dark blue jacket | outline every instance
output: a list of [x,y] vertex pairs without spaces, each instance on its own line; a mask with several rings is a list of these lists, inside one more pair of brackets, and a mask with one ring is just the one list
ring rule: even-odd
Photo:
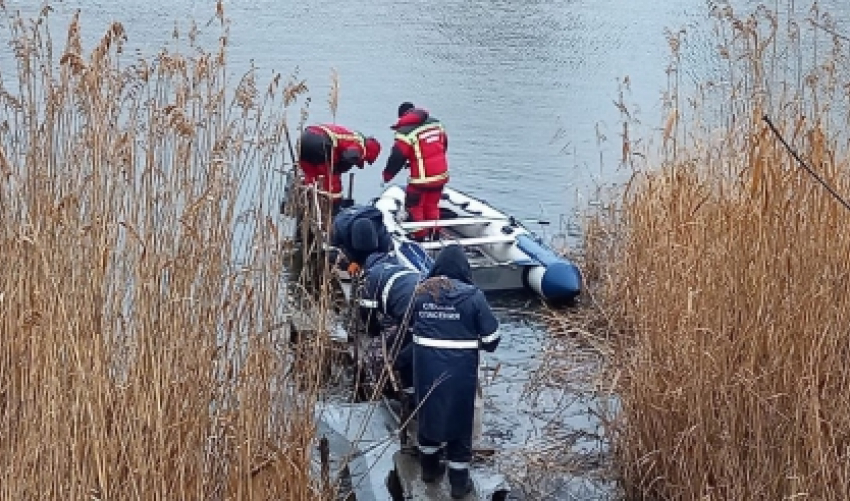
[[392,367],[401,372],[407,386],[412,378],[412,350],[410,346],[412,317],[411,312],[412,301],[417,286],[423,277],[419,272],[401,264],[394,253],[374,253],[366,261],[363,273],[364,278],[360,302],[361,317],[370,336],[375,337],[381,335],[385,323],[394,324],[398,327],[394,336],[386,341],[393,347],[394,358]]
[[473,430],[474,404],[478,379],[479,349],[494,352],[499,342],[498,323],[484,295],[472,282],[470,265],[461,247],[453,245],[444,249],[437,257],[428,279],[418,287],[413,304],[413,348],[414,382],[417,399],[421,403],[418,422],[420,435],[437,442],[457,439],[470,438]]
[[366,326],[367,332],[374,337],[381,333],[382,325],[381,320],[387,320],[391,323],[404,328],[400,331],[405,333],[404,345],[410,340],[407,330],[411,323],[410,307],[416,287],[423,277],[418,271],[410,269],[400,263],[394,252],[388,253],[374,253],[367,258],[363,272],[363,288],[361,292],[360,306],[361,316]]
[[392,239],[383,222],[383,214],[379,209],[369,206],[354,205],[343,210],[334,218],[331,240],[331,245],[342,250],[350,260],[362,265],[371,254],[377,252],[389,252],[392,248]]
[[374,308],[391,318],[395,323],[401,323],[408,317],[412,300],[416,287],[422,278],[419,272],[411,269],[401,264],[391,252],[384,254],[374,254],[367,259],[364,271],[364,286],[361,303],[362,306]]

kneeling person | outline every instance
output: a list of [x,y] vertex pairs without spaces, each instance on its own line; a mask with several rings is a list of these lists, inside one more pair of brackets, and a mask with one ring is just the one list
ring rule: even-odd
[[423,277],[419,273],[399,263],[393,253],[374,253],[364,263],[364,284],[360,303],[361,317],[370,336],[375,337],[380,336],[387,323],[395,326],[395,333],[384,340],[389,353],[393,358],[393,367],[400,375],[402,389],[408,393],[413,393],[411,337],[410,332],[413,319],[410,313],[415,290]]
[[341,211],[334,219],[331,237],[331,245],[339,249],[345,254],[349,261],[355,265],[353,271],[361,268],[372,253],[388,253],[392,248],[392,242],[391,237],[383,222],[383,215],[380,210],[372,206],[354,205]]

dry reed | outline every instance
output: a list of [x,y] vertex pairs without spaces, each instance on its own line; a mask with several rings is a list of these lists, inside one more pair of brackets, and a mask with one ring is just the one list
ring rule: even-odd
[[303,82],[287,85],[277,75],[263,92],[251,71],[243,77],[234,92],[227,89],[227,25],[221,1],[216,10],[223,30],[219,46],[210,52],[195,44],[195,31],[189,34],[190,55],[163,50],[153,58],[128,62],[121,49],[126,36],[122,24],[113,23],[90,53],[82,53],[79,13],[70,25],[62,52],[53,47],[46,7],[34,23],[7,12],[17,73],[4,72],[0,93],[0,402],[0,499],[318,499],[329,495],[310,475],[314,443],[314,412],[326,342],[322,335],[300,346],[314,362],[290,368],[294,354],[282,325],[293,306],[284,283],[284,260],[279,251],[282,228],[276,218],[285,148],[285,111],[306,89]]
[[[531,406],[534,426],[539,428],[537,437],[499,457],[499,464],[510,480],[512,489],[521,493],[524,499],[573,499],[592,500],[615,499],[617,490],[612,478],[611,459],[602,429],[608,406],[611,402],[609,364],[612,355],[611,326],[600,317],[599,311],[590,305],[592,299],[586,291],[579,306],[567,309],[547,309],[534,313],[536,320],[546,327],[549,337],[538,359],[540,364],[529,374],[522,397]],[[580,257],[572,257],[580,263]]]
[[624,195],[589,234],[587,251],[604,321],[621,332],[614,355],[619,409],[609,430],[625,493],[629,499],[850,499],[850,401],[847,397],[850,307],[846,292],[850,279],[850,233],[842,230],[850,223],[850,213],[791,159],[761,120],[767,113],[823,179],[846,197],[850,196],[850,172],[847,157],[847,46],[827,15],[813,8],[803,22],[778,5],[773,11],[762,6],[747,16],[737,16],[728,5],[713,4],[722,65],[715,80],[701,84],[692,99],[679,98],[680,44],[670,38],[674,54],[662,142],[664,159],[659,166],[639,165]]
[[328,106],[334,123],[336,122],[339,100],[339,94],[340,90],[339,83],[339,75],[335,68],[331,70],[331,85],[328,98]]

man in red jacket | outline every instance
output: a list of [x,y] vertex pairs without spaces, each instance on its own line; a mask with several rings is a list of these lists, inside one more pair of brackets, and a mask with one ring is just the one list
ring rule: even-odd
[[[399,106],[397,123],[391,127],[395,131],[394,146],[383,173],[384,182],[390,182],[407,163],[410,170],[406,192],[406,207],[412,221],[440,220],[439,204],[443,189],[449,178],[446,153],[448,141],[443,125],[425,109],[415,107],[412,103],[406,102]],[[428,238],[432,230],[424,229],[411,234],[415,239],[422,240]]]
[[360,133],[339,125],[331,124],[319,124],[307,126],[301,136],[300,143],[299,163],[304,175],[304,184],[314,184],[320,176],[324,179],[319,187],[320,192],[332,201],[332,214],[338,213],[343,198],[342,181],[341,176],[355,166],[362,169],[365,163],[373,164],[381,152],[381,144],[373,137],[367,137]]

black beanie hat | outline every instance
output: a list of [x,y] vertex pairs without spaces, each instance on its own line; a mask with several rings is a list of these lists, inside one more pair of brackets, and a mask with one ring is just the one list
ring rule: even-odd
[[400,118],[406,113],[415,107],[413,103],[409,102],[403,102],[398,108],[398,117]]
[[379,236],[372,220],[364,218],[359,218],[354,221],[351,228],[351,242],[352,250],[358,253],[371,253],[375,251],[379,248]]

